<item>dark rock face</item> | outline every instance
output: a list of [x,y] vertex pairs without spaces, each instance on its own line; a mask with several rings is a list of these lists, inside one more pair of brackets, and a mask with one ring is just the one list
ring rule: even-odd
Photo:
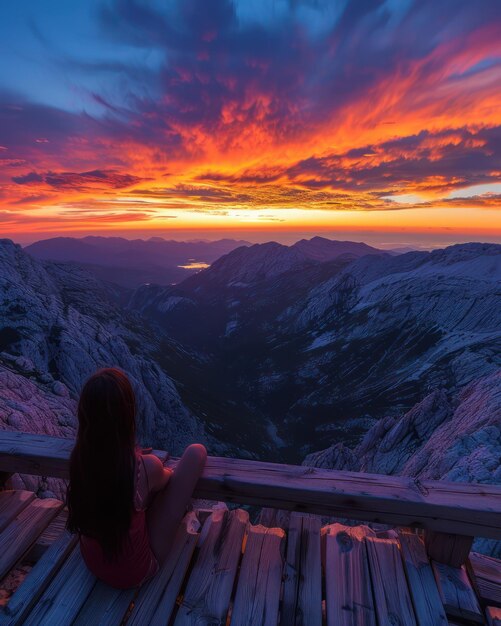
[[100,367],[115,366],[126,371],[134,385],[137,397],[140,434],[144,442],[166,447],[174,452],[179,452],[185,444],[196,439],[205,439],[203,426],[182,402],[172,379],[160,367],[153,356],[158,347],[154,336],[137,316],[123,312],[117,304],[113,291],[78,266],[36,261],[11,242],[3,240],[0,244],[0,310],[2,349],[0,356],[0,402],[4,403],[0,416],[3,427],[68,436],[75,432],[75,400],[86,378]]

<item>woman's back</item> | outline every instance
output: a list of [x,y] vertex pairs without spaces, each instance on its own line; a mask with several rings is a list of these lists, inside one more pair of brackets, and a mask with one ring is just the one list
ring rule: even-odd
[[88,567],[98,578],[111,585],[118,588],[130,588],[138,585],[158,571],[158,563],[151,549],[146,521],[146,507],[149,495],[148,475],[143,455],[136,451],[135,462],[134,501],[134,508],[128,533],[123,542],[121,551],[112,560],[107,556],[99,540],[82,534],[80,540],[82,555]]

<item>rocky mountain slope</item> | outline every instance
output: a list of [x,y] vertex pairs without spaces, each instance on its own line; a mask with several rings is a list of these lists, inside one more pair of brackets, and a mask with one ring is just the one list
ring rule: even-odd
[[494,373],[471,383],[451,398],[444,389],[434,391],[402,416],[389,416],[378,421],[366,434],[357,446],[350,448],[341,442],[337,443],[322,451],[313,453],[306,457],[304,464],[316,467],[389,474],[400,474],[426,479],[441,479],[466,482],[484,482],[501,483],[501,369]]
[[116,302],[114,291],[75,265],[41,262],[34,259],[9,240],[0,240],[0,427],[69,436],[75,431],[75,401],[84,380],[99,367],[116,366],[126,371],[132,380],[137,395],[140,435],[144,444],[161,446],[178,453],[189,441],[205,439],[203,425],[183,403],[173,380],[154,358],[159,347],[156,337],[136,315],[122,311]]
[[255,423],[267,423],[271,451],[278,446],[284,459],[298,461],[308,453],[325,446],[326,436],[337,434],[353,444],[371,423],[387,416],[398,417],[435,390],[444,389],[452,395],[471,382],[501,368],[501,246],[493,244],[463,244],[432,252],[411,252],[403,255],[369,254],[356,259],[343,255],[323,263],[302,257],[297,249],[268,244],[236,250],[174,288],[142,287],[133,294],[129,306],[164,329],[171,336],[200,355],[207,368],[201,368],[207,384],[254,414],[254,422],[241,428],[253,428]]
[[[435,390],[402,416],[383,418],[372,427],[358,445],[351,448],[340,442],[334,443],[327,449],[308,455],[303,463],[308,466],[386,474],[398,474],[424,479],[430,479],[501,484],[501,368],[494,373],[476,380],[451,397],[445,389]],[[484,541],[478,543],[477,548],[501,557],[501,543]]]

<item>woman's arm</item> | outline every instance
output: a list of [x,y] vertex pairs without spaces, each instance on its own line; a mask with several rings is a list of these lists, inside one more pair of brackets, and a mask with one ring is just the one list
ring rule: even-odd
[[150,492],[156,492],[164,488],[173,473],[172,469],[163,466],[162,461],[156,456],[151,454],[147,454],[142,457],[144,461],[148,482]]

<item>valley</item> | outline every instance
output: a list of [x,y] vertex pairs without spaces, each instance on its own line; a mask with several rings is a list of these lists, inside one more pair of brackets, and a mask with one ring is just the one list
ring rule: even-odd
[[[390,253],[360,244],[315,238],[288,247],[274,242],[236,247],[203,270],[174,285],[145,284],[135,289],[97,278],[85,265],[70,261],[36,259],[8,240],[0,241],[0,374],[3,380],[1,426],[7,428],[72,436],[75,431],[75,405],[82,383],[98,367],[114,365],[122,368],[132,377],[138,398],[138,414],[141,442],[178,453],[189,441],[202,440],[213,454],[377,472],[425,475],[431,470],[423,458],[431,459],[447,448],[454,460],[447,466],[436,463],[432,478],[490,481],[495,477],[459,462],[470,457],[464,438],[482,439],[489,432],[489,444],[481,454],[481,462],[497,464],[501,450],[501,399],[499,394],[501,361],[501,245],[472,243],[426,252]],[[462,427],[451,426],[470,389],[484,399]]]

